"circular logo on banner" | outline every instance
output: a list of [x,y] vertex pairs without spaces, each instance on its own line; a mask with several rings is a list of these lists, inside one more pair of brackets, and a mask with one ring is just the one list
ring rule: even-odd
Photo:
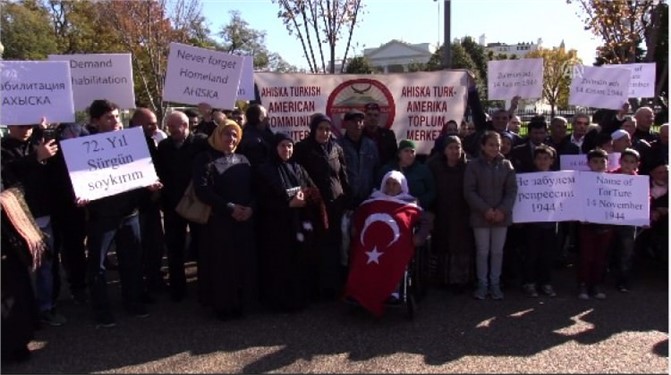
[[365,113],[365,106],[370,103],[375,103],[379,105],[380,109],[379,125],[386,128],[390,128],[394,121],[396,108],[392,94],[386,86],[376,80],[365,78],[344,81],[335,88],[328,98],[326,106],[326,114],[331,117],[333,126],[333,131],[338,136],[342,136],[341,126],[342,118],[349,110],[356,109]]

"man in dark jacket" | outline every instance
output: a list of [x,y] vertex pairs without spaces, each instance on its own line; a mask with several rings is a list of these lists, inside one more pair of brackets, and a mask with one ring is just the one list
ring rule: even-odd
[[365,107],[365,120],[364,135],[368,137],[374,141],[377,147],[379,154],[379,163],[382,165],[395,160],[398,149],[395,133],[391,130],[383,127],[379,125],[380,111],[380,106],[376,103],[368,103]]
[[166,120],[169,137],[159,143],[155,167],[158,175],[163,185],[161,192],[161,202],[164,215],[165,236],[168,253],[169,274],[171,298],[176,302],[182,301],[186,294],[186,279],[184,267],[187,224],[189,228],[191,256],[195,256],[198,248],[198,236],[200,225],[186,220],[175,212],[175,208],[181,199],[192,178],[193,162],[195,156],[205,148],[207,137],[202,134],[195,134],[189,130],[189,119],[184,113],[176,111],[169,114]]
[[268,161],[273,152],[272,147],[274,140],[273,132],[269,129],[268,124],[267,110],[262,106],[258,104],[252,104],[247,108],[246,113],[247,123],[244,128],[242,138],[236,152],[247,157],[252,167],[254,168]]
[[528,125],[529,134],[528,141],[523,144],[514,147],[511,152],[509,158],[513,164],[516,173],[529,173],[534,171],[535,167],[533,161],[535,148],[543,143],[547,136],[547,125],[544,116],[534,116]]

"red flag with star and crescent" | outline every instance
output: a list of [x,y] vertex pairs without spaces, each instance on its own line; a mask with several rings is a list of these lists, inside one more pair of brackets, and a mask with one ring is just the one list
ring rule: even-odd
[[422,210],[415,204],[396,199],[390,199],[378,198],[365,201],[357,208],[352,219],[353,233],[350,249],[350,269],[346,287],[346,295],[352,298],[376,316],[381,316],[384,311],[384,303],[397,288],[402,277],[406,266],[410,261],[414,253],[413,234],[413,227],[419,220]]

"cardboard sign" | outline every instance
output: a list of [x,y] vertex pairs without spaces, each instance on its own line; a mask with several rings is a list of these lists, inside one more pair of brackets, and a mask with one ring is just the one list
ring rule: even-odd
[[332,131],[337,138],[342,135],[342,118],[351,108],[366,112],[366,104],[377,104],[380,110],[376,125],[394,130],[397,141],[408,139],[414,141],[420,154],[428,154],[446,122],[453,120],[460,124],[465,109],[467,96],[467,78],[465,70],[442,70],[444,71],[385,74],[381,75],[325,75],[294,73],[287,74],[258,72],[254,75],[262,104],[267,108],[270,128],[274,132],[281,131],[287,133],[295,140],[304,139],[309,133],[310,116],[317,112],[326,113],[332,120]]
[[[560,169],[563,170],[589,171],[590,169],[587,163],[587,154],[580,154],[578,155],[560,155]],[[607,170],[611,170],[616,169],[619,165],[620,153],[614,152],[608,154]]]
[[75,194],[79,198],[93,200],[148,186],[158,181],[154,166],[147,145],[142,128],[137,127],[118,131],[101,133],[62,141],[61,146]]
[[519,96],[524,99],[536,99],[542,97],[543,85],[543,58],[536,58],[534,59],[504,60],[488,62],[488,98],[491,100],[506,100],[511,99],[515,96]]
[[607,65],[603,65],[603,67],[612,68],[623,68],[631,70],[631,79],[629,89],[629,98],[653,98],[655,95],[656,73],[656,62],[650,63],[639,63],[629,64]]
[[125,54],[85,54],[63,55],[49,55],[49,61],[67,61],[69,65],[71,74],[75,110],[82,111],[86,110],[93,100],[106,99],[116,104],[122,109],[128,109],[135,108],[135,101],[133,73],[130,53]]
[[573,220],[581,215],[580,205],[571,204],[575,197],[576,176],[579,172],[571,171],[521,173],[516,175],[518,187],[517,197],[513,210],[513,219],[514,223],[564,221]]
[[164,101],[195,105],[205,102],[215,108],[230,109],[234,108],[243,67],[243,57],[207,49],[195,47],[173,42],[170,46],[163,96]]
[[588,172],[580,172],[581,176],[578,187],[583,199],[581,203],[584,207],[583,221],[594,223],[643,226],[649,225],[650,213],[649,188],[649,177],[619,174]]
[[254,85],[254,77],[253,56],[243,56],[244,59],[240,83],[238,90],[237,98],[240,100],[255,100]]
[[7,125],[26,125],[37,124],[41,122],[42,117],[46,117],[48,122],[74,122],[75,118],[69,65],[65,62],[53,61],[0,61],[0,95],[2,102],[0,113],[0,124]]
[[569,96],[569,104],[574,105],[619,110],[629,97],[629,90],[631,74],[630,70],[622,68],[608,68],[579,65],[574,67]]

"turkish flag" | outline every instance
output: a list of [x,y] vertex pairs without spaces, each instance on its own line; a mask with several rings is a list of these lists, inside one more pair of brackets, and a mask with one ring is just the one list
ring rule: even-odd
[[402,278],[406,266],[410,261],[414,253],[413,234],[413,228],[419,220],[421,213],[421,208],[414,204],[391,198],[379,198],[365,201],[355,211],[352,221],[352,225],[354,229],[350,249],[350,270],[346,287],[346,295],[354,299],[361,305],[376,316],[381,316],[384,311],[384,303],[396,289]]

